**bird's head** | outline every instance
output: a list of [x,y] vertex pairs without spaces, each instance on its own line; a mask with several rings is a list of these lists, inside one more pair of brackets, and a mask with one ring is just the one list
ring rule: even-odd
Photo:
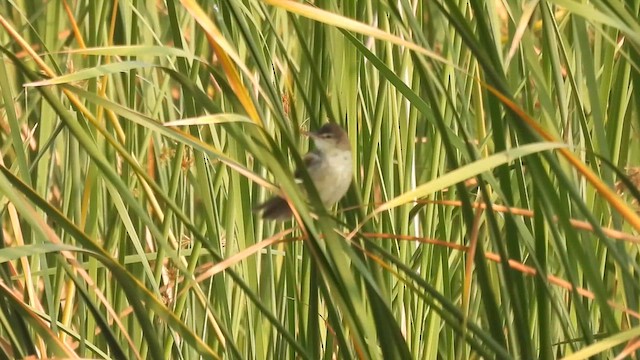
[[334,123],[327,123],[318,130],[313,132],[306,132],[305,134],[313,139],[316,146],[321,152],[331,152],[336,150],[349,151],[350,147],[349,139],[347,133],[338,125]]

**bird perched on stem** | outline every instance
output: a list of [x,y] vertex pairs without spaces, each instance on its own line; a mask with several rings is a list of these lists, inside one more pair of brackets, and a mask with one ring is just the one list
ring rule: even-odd
[[[332,123],[327,123],[317,131],[304,133],[314,141],[316,148],[305,155],[303,159],[306,169],[324,206],[329,208],[342,198],[347,191],[352,180],[353,171],[352,162],[352,154],[347,134],[339,125]],[[255,207],[256,211],[262,211],[262,218],[272,220],[284,220],[292,217],[292,212],[286,200],[281,197],[277,196]],[[299,168],[295,173],[296,179],[300,181],[301,170]]]

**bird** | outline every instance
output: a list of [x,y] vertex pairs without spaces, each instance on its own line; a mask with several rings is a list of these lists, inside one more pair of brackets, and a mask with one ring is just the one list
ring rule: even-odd
[[[331,207],[343,197],[350,186],[353,175],[353,165],[352,152],[348,136],[345,130],[335,123],[327,123],[318,130],[313,132],[302,132],[312,139],[315,145],[315,149],[306,154],[303,158],[304,165],[316,189],[320,199],[325,207]],[[281,221],[288,219],[292,216],[292,212],[287,201],[280,196],[276,196],[257,206],[253,210],[261,212],[262,219]],[[294,173],[297,182],[301,184],[301,168]]]

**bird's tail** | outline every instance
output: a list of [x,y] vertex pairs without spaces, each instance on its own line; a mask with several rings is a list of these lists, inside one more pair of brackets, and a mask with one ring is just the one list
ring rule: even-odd
[[254,207],[254,211],[262,211],[262,219],[273,220],[285,220],[291,217],[292,213],[287,201],[280,197],[274,197],[269,200],[265,202]]

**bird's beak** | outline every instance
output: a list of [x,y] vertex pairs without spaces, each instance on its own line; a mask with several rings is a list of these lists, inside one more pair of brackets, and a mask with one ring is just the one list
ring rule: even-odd
[[314,139],[319,137],[317,133],[312,131],[307,131],[303,130],[300,132],[304,135]]

